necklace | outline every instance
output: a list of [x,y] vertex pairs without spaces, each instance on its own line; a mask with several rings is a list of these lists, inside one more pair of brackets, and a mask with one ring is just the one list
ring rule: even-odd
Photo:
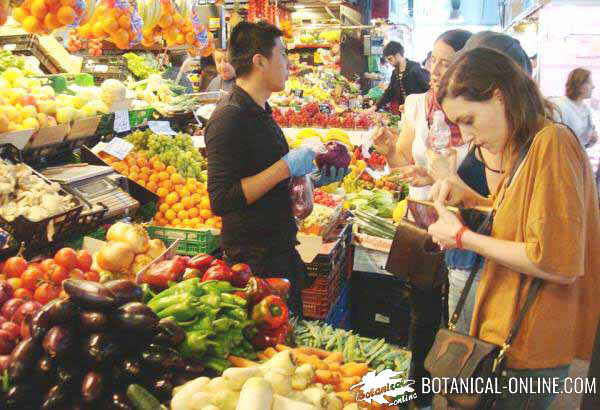
[[484,158],[482,154],[481,149],[480,147],[477,147],[477,150],[482,163],[483,163],[484,167],[490,171],[499,174],[504,174],[504,171],[502,170],[492,169],[494,168],[489,167]]

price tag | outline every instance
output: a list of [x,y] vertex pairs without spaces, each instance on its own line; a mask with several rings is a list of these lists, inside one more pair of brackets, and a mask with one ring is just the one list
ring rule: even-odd
[[148,121],[148,125],[151,130],[155,133],[157,134],[168,135],[177,135],[177,133],[170,128],[170,123],[167,121]]
[[7,44],[5,45],[4,45],[3,49],[7,51],[12,51],[16,49],[16,44]]
[[124,159],[134,147],[134,145],[130,143],[119,137],[115,137],[101,150],[111,155],[112,155],[120,160]]
[[331,114],[331,107],[327,104],[320,104],[319,107],[320,112],[327,115]]
[[303,90],[301,89],[293,89],[292,91],[295,97],[300,98],[304,97],[303,96]]
[[99,73],[104,73],[108,72],[109,68],[108,65],[95,65],[93,69],[94,72]]
[[131,130],[130,120],[129,115],[129,110],[120,110],[115,112],[115,116],[113,130],[118,133],[126,132]]
[[196,136],[193,136],[192,138],[192,142],[194,147],[199,149],[202,148],[206,148],[205,139],[204,135],[200,135]]

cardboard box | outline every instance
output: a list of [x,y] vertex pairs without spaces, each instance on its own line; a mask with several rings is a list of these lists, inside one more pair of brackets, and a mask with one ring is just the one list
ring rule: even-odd
[[64,141],[69,131],[69,124],[61,124],[56,126],[48,127],[43,128],[34,133],[29,142],[26,146],[25,149],[37,148],[55,144]]

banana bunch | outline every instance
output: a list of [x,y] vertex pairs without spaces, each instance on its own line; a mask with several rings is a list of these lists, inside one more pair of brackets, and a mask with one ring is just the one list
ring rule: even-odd
[[337,128],[333,128],[328,131],[326,135],[322,140],[325,144],[326,143],[333,140],[338,141],[342,143],[348,147],[352,147],[352,143],[351,143],[349,135],[344,131]]
[[310,128],[305,128],[303,129],[297,133],[296,137],[297,141],[298,139],[302,140],[310,138],[317,138],[322,141],[322,136],[319,132],[314,129]]
[[158,24],[161,14],[161,7],[159,1],[151,0],[137,0],[138,10],[144,24],[144,30],[151,30]]

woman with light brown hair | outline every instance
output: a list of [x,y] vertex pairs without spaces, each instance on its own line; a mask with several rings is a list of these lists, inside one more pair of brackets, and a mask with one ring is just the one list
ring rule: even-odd
[[[440,219],[428,229],[435,242],[446,248],[461,248],[475,252],[485,257],[485,266],[478,288],[470,335],[502,347],[522,308],[533,284],[541,284],[513,342],[506,352],[507,376],[522,379],[564,379],[574,358],[589,359],[600,312],[600,253],[597,246],[600,241],[600,209],[591,167],[581,146],[569,129],[546,118],[545,103],[535,82],[508,57],[492,49],[478,48],[465,53],[449,68],[441,82],[438,100],[449,120],[458,125],[464,139],[500,157],[506,175],[499,190],[491,199],[479,196],[451,180],[438,181],[432,188],[431,197],[435,202]],[[491,234],[487,236],[470,231],[456,215],[445,208],[446,203],[493,206],[494,212]],[[547,409],[555,397],[554,393],[532,394],[519,393],[501,397],[496,410]]]
[[557,110],[554,117],[555,121],[560,122],[570,127],[577,137],[584,148],[588,148],[597,142],[598,136],[592,121],[591,113],[584,100],[592,98],[592,92],[595,88],[592,79],[591,72],[584,68],[577,68],[570,72],[565,87],[566,95],[553,100],[557,107]]

